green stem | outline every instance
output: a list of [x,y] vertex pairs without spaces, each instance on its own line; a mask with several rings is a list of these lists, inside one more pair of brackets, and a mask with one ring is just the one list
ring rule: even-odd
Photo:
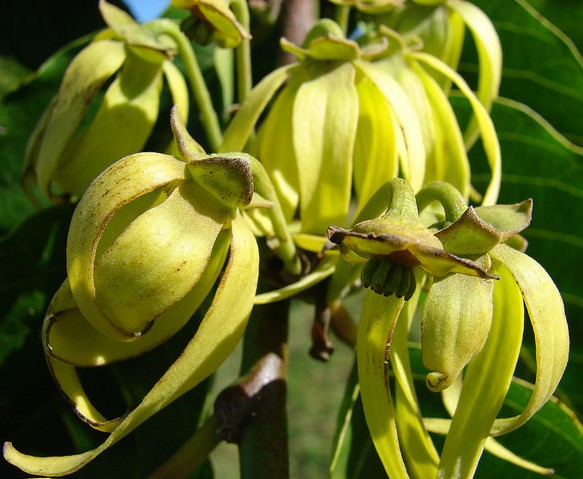
[[338,5],[336,9],[336,13],[335,18],[336,22],[342,30],[345,36],[347,35],[349,22],[350,12],[350,7],[346,5]]
[[418,210],[415,195],[411,186],[404,180],[400,178],[393,178],[387,182],[389,187],[389,192],[390,196],[386,213],[383,215],[404,217],[412,219],[418,218]]
[[192,473],[206,461],[211,451],[219,444],[220,440],[216,433],[217,426],[217,422],[214,416],[210,416],[202,426],[185,442],[183,446],[172,455],[168,460],[152,473],[148,477],[148,479],[186,479],[191,477]]
[[272,223],[275,235],[278,241],[278,245],[274,249],[275,252],[282,261],[286,270],[295,277],[301,273],[302,267],[300,259],[294,242],[290,233],[274,187],[263,165],[256,159],[250,155],[246,155],[250,162],[253,174],[254,185],[255,191],[274,205],[267,210]]
[[452,223],[459,219],[468,207],[465,200],[460,192],[451,184],[442,181],[438,181],[425,186],[417,193],[416,198],[419,211],[421,211],[431,203],[435,201],[439,202],[443,207],[446,217],[446,221]]
[[219,122],[218,117],[213,105],[210,93],[205,82],[191,44],[186,36],[176,29],[169,29],[165,32],[170,35],[177,45],[178,51],[183,61],[186,72],[191,86],[191,90],[194,96],[200,111],[200,118],[208,138],[209,143],[212,151],[217,151],[222,141],[222,132]]
[[[249,39],[242,39],[240,44],[236,49],[237,85],[238,101],[242,105],[252,88],[251,44]],[[246,31],[250,31],[250,23],[248,6],[246,0],[232,0],[230,5],[236,18]]]

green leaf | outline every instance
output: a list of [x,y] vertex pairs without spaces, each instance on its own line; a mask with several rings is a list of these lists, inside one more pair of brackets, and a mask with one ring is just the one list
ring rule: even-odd
[[[503,63],[503,76],[499,95],[525,103],[541,114],[557,129],[575,143],[583,146],[583,117],[580,113],[583,106],[583,58],[572,41],[539,13],[525,0],[478,0],[474,2],[491,18],[500,37],[504,54]],[[544,12],[550,12],[558,4],[563,4],[563,16],[568,9],[571,20],[581,17],[582,10],[580,2],[554,2],[538,0],[532,3],[540,6],[543,2],[549,5]],[[462,59],[463,69],[468,72],[476,70],[468,48]]]
[[544,16],[572,40],[575,46],[580,50],[583,48],[583,31],[579,20],[583,14],[583,4],[578,0],[563,0],[559,1],[549,0],[528,0],[528,3]]
[[[579,478],[583,467],[583,427],[566,406],[555,399],[547,403],[533,418],[518,430],[496,439],[515,453],[540,465],[553,468],[557,478]],[[486,454],[479,466],[476,477],[480,479],[494,478],[501,479],[520,477],[522,479],[538,478],[542,476],[518,468]],[[513,381],[505,401],[505,406],[502,411],[502,415],[517,415],[526,405],[532,392],[532,385],[521,381]]]
[[0,69],[3,73],[0,79],[0,98],[11,91],[17,88],[20,83],[30,72],[27,68],[12,57],[4,55],[0,55]]
[[0,366],[12,354],[22,348],[30,334],[34,334],[38,337],[40,333],[41,323],[48,301],[66,274],[65,267],[65,244],[69,221],[72,211],[70,206],[60,206],[43,211],[29,218],[10,234],[3,237],[0,241],[0,309]]
[[[493,105],[492,116],[499,137],[503,160],[503,181],[499,199],[500,203],[515,203],[529,198],[533,198],[533,219],[531,225],[522,233],[529,243],[527,252],[545,268],[559,288],[565,303],[571,338],[571,359],[560,388],[562,396],[576,411],[583,411],[583,393],[579,385],[583,369],[583,295],[581,288],[579,273],[583,268],[583,212],[580,207],[583,196],[583,149],[572,144],[562,136],[546,121],[525,105],[506,99],[500,99]],[[471,159],[477,168],[481,161],[479,147],[471,151]],[[486,177],[480,173],[473,178],[476,184],[484,184]],[[460,99],[452,98],[458,110],[464,110]]]

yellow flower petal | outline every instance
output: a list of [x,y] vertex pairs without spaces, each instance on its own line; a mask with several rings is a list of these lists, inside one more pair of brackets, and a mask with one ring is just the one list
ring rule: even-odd
[[562,376],[567,364],[569,355],[569,332],[562,299],[558,290],[547,272],[534,259],[503,244],[495,247],[490,253],[492,258],[500,262],[510,271],[522,293],[534,334],[536,349],[536,372],[535,387],[527,406],[520,415],[511,418],[497,419],[490,432],[495,435],[507,433],[521,426],[547,402],[554,392]]
[[242,335],[252,307],[257,284],[259,259],[256,241],[242,217],[238,216],[232,223],[233,230],[229,262],[214,299],[195,335],[188,344],[181,355],[154,386],[139,405],[123,419],[100,446],[84,453],[67,456],[39,457],[21,453],[10,443],[5,443],[3,451],[6,460],[27,473],[55,477],[75,472],[132,431],[154,414],[194,387],[215,371],[232,351]]

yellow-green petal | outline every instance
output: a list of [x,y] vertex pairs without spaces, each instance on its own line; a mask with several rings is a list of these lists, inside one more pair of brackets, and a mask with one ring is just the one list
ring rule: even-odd
[[558,290],[551,278],[541,265],[525,254],[504,245],[498,245],[490,253],[493,259],[501,263],[509,270],[521,291],[535,337],[536,355],[536,371],[535,386],[528,404],[521,414],[512,418],[497,419],[492,428],[492,434],[497,435],[509,432],[521,426],[541,408],[550,398],[554,392],[562,376],[568,361],[569,353],[569,332],[562,299]]
[[374,64],[362,61],[354,61],[355,66],[376,85],[383,94],[394,114],[394,127],[398,141],[398,145],[402,171],[402,175],[407,179],[415,191],[419,190],[423,184],[425,173],[425,152],[418,116],[408,97],[396,80],[386,71]]
[[124,437],[152,416],[199,383],[215,371],[232,351],[242,335],[252,308],[257,283],[259,258],[256,241],[242,217],[238,216],[232,223],[233,230],[229,262],[213,301],[194,336],[180,356],[153,387],[140,404],[125,417],[100,446],[84,453],[67,456],[40,457],[23,454],[10,443],[5,443],[3,451],[6,460],[27,473],[55,477],[72,473],[79,469]]
[[363,75],[357,75],[357,87],[359,102],[359,112],[353,157],[354,185],[358,198],[358,203],[361,208],[388,179],[398,176],[398,154],[396,133],[393,127],[394,123],[393,114],[384,96],[369,78]]
[[314,64],[313,78],[301,84],[294,100],[292,121],[293,141],[299,177],[300,197],[300,216],[302,224],[302,232],[318,234],[323,234],[329,224],[346,224],[351,194],[352,176],[352,159],[358,116],[358,95],[355,85],[355,70],[351,63],[343,63],[331,67]]
[[[153,153],[142,153],[129,156],[115,163],[99,176],[86,192],[76,208],[70,227],[67,246],[67,270],[70,283],[77,304],[87,318],[87,312],[95,311],[95,302],[96,292],[93,275],[97,250],[101,237],[112,218],[112,213],[121,209],[130,203],[151,192],[176,185],[184,179],[184,163],[168,155]],[[105,334],[121,340],[129,338],[112,325],[104,315],[91,314],[93,325]]]
[[132,341],[118,341],[102,334],[89,323],[76,306],[67,280],[61,287],[51,302],[44,323],[43,341],[47,355],[78,367],[90,367],[101,366],[137,356],[152,349],[173,335],[187,322],[209,293],[220,273],[227,254],[231,235],[229,231],[225,231],[220,234],[215,243],[209,264],[194,288],[168,310],[162,313],[146,333]]
[[395,328],[390,351],[390,361],[395,378],[395,385],[396,421],[399,438],[408,468],[414,478],[436,477],[439,460],[439,455],[424,424],[417,395],[415,390],[409,355],[408,340],[410,328],[417,310],[420,292],[419,287],[415,294],[405,305]]
[[54,179],[54,186],[64,193],[80,195],[94,178],[112,163],[129,154],[140,151],[147,141],[158,115],[159,101],[162,85],[161,65],[148,62],[130,54],[127,58],[122,70],[106,92],[95,117],[88,128],[65,149],[59,170]]
[[189,111],[189,98],[188,87],[184,78],[180,70],[175,65],[173,62],[167,61],[162,64],[162,68],[171,94],[172,102],[179,110],[184,123],[188,123]]
[[[111,324],[124,335],[144,334],[160,316],[188,294],[202,276],[209,263],[215,241],[227,220],[227,214],[223,207],[213,200],[203,188],[190,181],[185,181],[178,186],[165,201],[143,213],[128,225],[124,231],[95,259],[92,276],[95,293],[92,304],[79,307],[91,322],[94,316],[104,315]],[[77,297],[77,290],[72,286],[73,296]]]
[[413,69],[420,78],[427,92],[431,108],[431,115],[434,125],[434,136],[433,148],[428,151],[429,158],[427,159],[425,184],[438,180],[443,180],[448,182],[458,189],[467,200],[470,192],[470,165],[457,119],[445,93],[436,80],[423,69],[414,64]]
[[242,151],[247,143],[260,116],[275,94],[288,77],[290,71],[298,66],[293,64],[275,70],[261,80],[248,95],[229,124],[228,128],[225,132],[219,152]]
[[358,373],[362,400],[365,417],[374,445],[388,475],[392,479],[408,479],[409,477],[401,452],[397,430],[394,409],[389,388],[389,377],[388,364],[389,350],[396,322],[404,305],[404,299],[393,296],[386,297],[368,291],[363,304],[357,335],[357,355]]
[[[471,2],[462,0],[451,0],[447,2],[448,8],[456,12],[464,21],[471,33],[477,49],[479,61],[478,91],[477,96],[487,110],[489,111],[498,94],[502,70],[502,50],[499,38],[493,24],[486,14]],[[469,148],[477,137],[476,119],[474,117],[463,135]]]
[[77,128],[91,100],[103,83],[119,69],[126,57],[125,47],[122,42],[110,40],[104,40],[90,44],[75,57],[67,69],[59,90],[56,101],[52,106],[49,120],[43,136],[42,143],[38,150],[39,155],[36,160],[38,183],[45,194],[49,193],[51,181],[58,170],[63,152],[71,137]]
[[299,73],[292,76],[290,83],[280,92],[260,129],[258,137],[258,157],[264,166],[272,182],[286,222],[291,222],[298,207],[299,201],[299,179],[296,156],[293,143],[292,119],[294,104],[294,99],[304,76]]
[[89,399],[82,385],[75,366],[64,362],[47,355],[46,358],[48,367],[61,392],[68,401],[76,414],[85,422],[93,428],[102,432],[111,432],[118,426],[122,419],[122,416],[111,419],[107,419],[100,413]]
[[470,103],[478,125],[482,139],[484,150],[487,157],[491,172],[491,178],[482,200],[482,205],[488,205],[495,204],[498,196],[501,182],[501,156],[500,147],[495,129],[492,121],[486,109],[475,95],[462,77],[455,71],[435,57],[422,52],[408,53],[410,57],[451,79]]

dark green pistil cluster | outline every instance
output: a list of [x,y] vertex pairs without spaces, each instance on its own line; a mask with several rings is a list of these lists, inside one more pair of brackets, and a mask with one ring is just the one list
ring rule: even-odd
[[401,265],[386,258],[373,257],[368,260],[364,266],[361,275],[362,285],[367,288],[371,288],[375,293],[387,296],[394,294],[399,298],[403,297],[405,300],[409,300],[413,295],[416,289],[416,280],[412,269]]

